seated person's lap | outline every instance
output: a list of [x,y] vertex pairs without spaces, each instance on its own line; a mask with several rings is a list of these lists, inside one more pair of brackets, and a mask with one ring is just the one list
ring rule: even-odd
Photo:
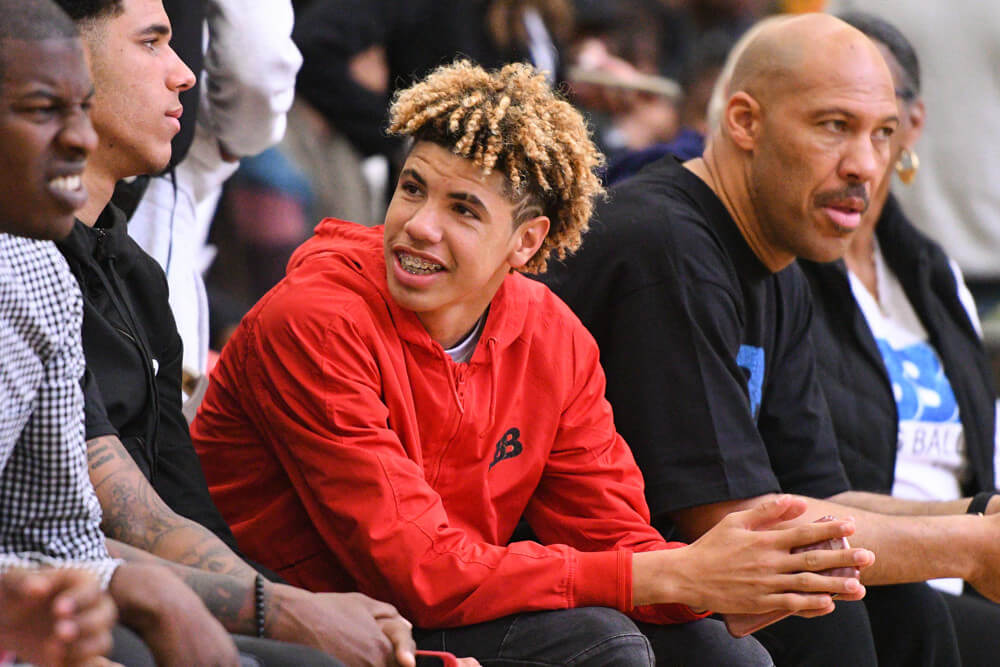
[[608,608],[589,607],[574,609],[528,613],[505,617],[488,622],[452,629],[414,632],[419,648],[427,650],[443,650],[493,663],[537,665],[541,664],[585,666],[674,664],[749,665],[771,665],[772,661],[761,645],[752,638],[736,639],[729,636],[722,623],[711,619],[678,625],[657,625],[635,622],[620,612]]

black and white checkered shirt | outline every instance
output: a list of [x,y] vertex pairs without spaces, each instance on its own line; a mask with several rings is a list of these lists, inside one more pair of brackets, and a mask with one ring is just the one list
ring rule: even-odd
[[0,572],[15,565],[30,566],[82,567],[93,571],[105,587],[119,562],[110,558],[100,529],[101,509],[88,476],[83,415],[83,397],[80,382],[85,366],[81,340],[82,299],[78,285],[61,254],[52,243],[0,234]]

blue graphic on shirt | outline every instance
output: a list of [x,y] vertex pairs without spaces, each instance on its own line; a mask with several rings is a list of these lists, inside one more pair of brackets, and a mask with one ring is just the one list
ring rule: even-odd
[[926,341],[899,348],[893,348],[885,339],[877,339],[877,343],[888,372],[897,405],[899,421],[905,420],[942,423],[959,421],[959,410],[953,391],[936,351]]
[[765,360],[763,348],[747,345],[741,345],[736,360],[739,367],[747,373],[747,384],[752,417],[756,420],[762,399],[762,387],[765,370]]

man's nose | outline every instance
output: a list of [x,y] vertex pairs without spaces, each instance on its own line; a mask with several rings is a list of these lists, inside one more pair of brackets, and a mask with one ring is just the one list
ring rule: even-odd
[[405,230],[411,238],[431,244],[439,242],[442,236],[440,226],[437,221],[437,217],[434,212],[433,206],[426,202],[419,207],[407,221],[405,225]]
[[873,184],[877,184],[884,175],[888,166],[889,158],[888,142],[878,142],[871,135],[860,134],[849,142],[847,149],[841,161],[840,169],[842,178],[847,181],[858,181]]
[[189,89],[195,85],[196,81],[195,75],[192,71],[180,58],[172,48],[166,47],[170,49],[170,59],[167,84],[170,90],[175,90],[179,92]]

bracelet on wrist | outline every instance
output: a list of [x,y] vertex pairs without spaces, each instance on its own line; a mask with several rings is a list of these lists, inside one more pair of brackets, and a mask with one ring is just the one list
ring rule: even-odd
[[972,499],[968,507],[967,512],[969,514],[983,516],[990,501],[996,495],[996,492],[988,491],[984,491],[976,494]]
[[256,630],[256,636],[262,639],[265,635],[265,602],[264,579],[262,575],[258,573],[255,577],[254,584],[254,606]]

